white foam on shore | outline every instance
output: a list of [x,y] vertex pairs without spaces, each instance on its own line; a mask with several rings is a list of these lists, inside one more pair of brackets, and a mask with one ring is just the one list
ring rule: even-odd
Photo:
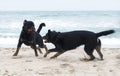
[[102,46],[102,47],[113,48],[120,48],[120,39],[116,38],[103,38],[102,40],[101,38]]
[[18,39],[16,38],[0,38],[0,47],[7,47],[5,48],[9,47],[7,48],[12,47],[16,47],[18,42]]

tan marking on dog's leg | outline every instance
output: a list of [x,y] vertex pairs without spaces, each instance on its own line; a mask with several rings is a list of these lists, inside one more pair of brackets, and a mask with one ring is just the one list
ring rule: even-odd
[[43,53],[41,50],[39,46],[36,48],[39,50],[40,54],[44,54]]
[[96,48],[95,48],[97,52],[101,59],[102,61],[103,59],[103,54],[101,52],[101,47],[100,46],[96,46]]
[[47,57],[47,56],[50,52],[51,51],[46,51],[45,55],[43,56],[46,57]]
[[16,52],[12,55],[14,56],[17,56],[20,49],[20,48],[21,47],[17,48]]
[[46,52],[44,56],[44,57],[48,57],[46,56],[51,52],[47,50],[49,49],[47,48],[45,44],[45,48]]
[[55,58],[64,53],[65,52],[58,52],[53,56],[49,58],[51,59]]

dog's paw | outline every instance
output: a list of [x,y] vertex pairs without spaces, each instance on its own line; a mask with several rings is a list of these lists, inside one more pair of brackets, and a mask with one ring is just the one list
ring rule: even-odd
[[15,54],[14,52],[13,56],[17,56],[16,52]]
[[58,57],[53,57],[55,56],[51,57],[50,58],[50,59],[54,59]]
[[47,57],[47,55],[44,55],[44,57]]
[[90,59],[84,58],[80,58],[80,61],[88,61]]
[[46,56],[51,52],[46,52],[44,55],[44,57],[48,57]]

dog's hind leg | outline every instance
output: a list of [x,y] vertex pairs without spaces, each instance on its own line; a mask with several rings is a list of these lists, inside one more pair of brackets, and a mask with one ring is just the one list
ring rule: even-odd
[[62,52],[58,52],[53,56],[49,58],[51,59],[55,58],[64,53],[64,51]]
[[43,54],[39,46],[36,48],[39,50],[40,54]]
[[91,48],[93,47],[90,47],[90,45],[85,45],[84,49],[86,53],[90,56],[90,59],[88,60],[94,60],[95,58],[93,54],[94,48],[95,47]]
[[102,61],[103,59],[103,54],[101,52],[101,42],[99,38],[97,41],[97,45],[95,49],[96,49],[97,52],[101,59]]
[[96,48],[95,48],[97,52],[101,59],[102,61],[103,59],[103,54],[101,52],[101,47],[100,46],[96,46]]

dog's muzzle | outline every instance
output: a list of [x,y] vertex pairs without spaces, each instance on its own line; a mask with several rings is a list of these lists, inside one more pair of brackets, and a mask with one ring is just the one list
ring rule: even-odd
[[29,34],[34,32],[34,30],[33,29],[29,29],[28,28],[27,33],[29,33]]
[[45,43],[48,43],[48,40],[47,39],[43,39]]
[[46,40],[43,41],[46,43],[48,43],[48,41]]

